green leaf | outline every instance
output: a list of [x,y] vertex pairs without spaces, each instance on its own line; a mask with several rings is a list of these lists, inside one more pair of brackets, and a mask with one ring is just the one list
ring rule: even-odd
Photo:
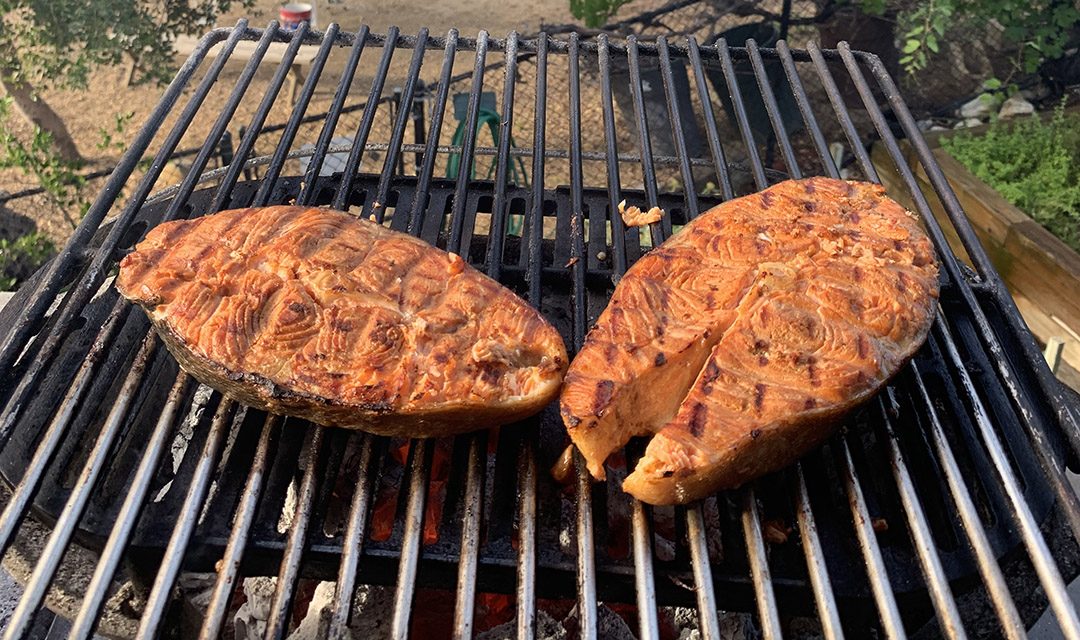
[[909,54],[917,50],[921,45],[920,41],[916,39],[908,39],[903,47],[902,52],[906,54]]
[[989,90],[995,90],[1000,88],[1002,84],[1001,80],[994,78],[989,78],[983,82],[985,88]]
[[927,47],[933,52],[937,54],[939,50],[937,40],[934,34],[927,34],[926,41]]

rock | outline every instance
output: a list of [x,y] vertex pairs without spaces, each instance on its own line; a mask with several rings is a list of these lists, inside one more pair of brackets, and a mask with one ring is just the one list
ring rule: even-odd
[[720,623],[720,637],[724,640],[757,640],[761,638],[761,634],[754,623],[752,615],[748,613],[725,613],[721,616]]
[[917,127],[920,131],[927,131],[931,129],[934,125],[934,121],[931,119],[926,119],[920,120],[916,121]]
[[[537,609],[536,636],[540,640],[565,640],[567,636],[567,631],[560,623],[542,609]],[[512,620],[477,635],[475,640],[511,640],[517,637],[516,620]]]
[[307,613],[295,630],[288,636],[287,640],[316,640],[327,636],[331,614],[331,609],[336,583],[323,581],[318,584],[308,608]]
[[989,117],[991,113],[992,95],[984,93],[961,106],[959,112],[960,117],[966,119],[975,118],[984,119]]
[[968,118],[958,122],[954,125],[953,129],[961,129],[974,127],[983,124],[981,120],[977,118]]
[[1035,109],[1034,105],[1019,94],[1010,97],[1003,103],[998,115],[999,118],[1005,119],[1034,113]]
[[244,579],[243,589],[246,599],[234,615],[234,637],[238,640],[258,640],[264,637],[271,607],[273,595],[276,585],[276,577],[254,577]]
[[931,131],[945,131],[949,130],[948,127],[943,126],[939,125],[934,125],[928,130]]

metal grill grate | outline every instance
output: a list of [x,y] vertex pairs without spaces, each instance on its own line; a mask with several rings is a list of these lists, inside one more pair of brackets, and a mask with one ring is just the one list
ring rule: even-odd
[[[0,549],[16,554],[30,515],[52,527],[4,638],[24,638],[78,545],[98,551],[82,600],[74,605],[72,638],[88,638],[100,625],[112,583],[125,571],[145,585],[136,615],[142,638],[164,632],[181,570],[217,572],[200,637],[219,636],[242,576],[278,575],[266,637],[284,638],[301,575],[336,581],[329,635],[345,637],[357,584],[393,584],[392,636],[408,637],[418,588],[456,590],[449,636],[472,637],[479,591],[514,594],[518,638],[535,636],[539,598],[576,598],[582,637],[597,638],[599,600],[636,603],[640,638],[660,638],[659,605],[696,606],[702,637],[720,638],[718,610],[754,610],[766,638],[780,638],[789,615],[817,615],[827,638],[862,637],[875,627],[894,639],[927,625],[950,637],[997,634],[1020,638],[1047,597],[1067,637],[1080,639],[1080,622],[1064,588],[1062,572],[1074,573],[1080,506],[1064,474],[1065,452],[1080,453],[1076,421],[879,59],[850,50],[729,48],[683,44],[594,41],[477,37],[355,33],[249,29],[244,23],[209,33],[184,65],[62,254],[20,292],[3,314],[0,472],[14,488],[0,517]],[[822,122],[844,134],[864,177],[878,179],[834,76],[853,87],[897,168],[943,259],[941,311],[926,347],[887,389],[820,450],[783,472],[684,508],[650,508],[621,493],[616,481],[593,486],[580,463],[575,484],[563,489],[544,472],[566,442],[554,408],[520,424],[444,440],[399,441],[314,426],[246,409],[192,382],[160,346],[147,321],[110,287],[117,259],[155,223],[229,208],[291,202],[348,209],[457,253],[522,294],[554,322],[575,352],[627,266],[701,211],[736,194],[742,177],[752,190],[787,177],[841,175],[827,148]],[[893,129],[908,135],[976,269],[956,260],[902,156]],[[292,148],[329,57],[347,57],[315,148]],[[443,129],[458,52],[475,52],[463,141],[447,147]],[[263,127],[301,44],[320,49],[284,129]],[[151,197],[163,164],[194,123],[213,122],[183,184]],[[484,148],[476,134],[485,81],[499,87],[502,130],[527,122],[532,147],[512,144],[508,134]],[[332,145],[361,61],[380,57],[351,146]],[[426,134],[406,144],[423,64],[443,51]],[[751,128],[736,66],[752,69],[774,131],[764,154]],[[244,100],[259,102],[235,151],[239,162],[201,174]],[[259,41],[219,112],[204,107],[236,42]],[[645,65],[659,69],[674,156],[655,154],[656,119],[642,78]],[[411,54],[387,138],[371,139],[393,64]],[[615,210],[624,197],[671,213],[645,235],[626,230]],[[776,97],[790,87],[814,154],[800,164]],[[478,154],[495,157],[494,181],[434,176],[452,152],[466,168]],[[266,50],[274,40],[291,43],[264,93],[248,92]],[[515,108],[522,60],[534,65],[530,113]],[[550,145],[551,105],[565,106],[568,149]],[[599,77],[599,111],[583,119],[581,77]],[[762,522],[781,519],[798,530],[788,543],[767,543]],[[725,77],[734,113],[725,113],[705,79],[712,72]],[[630,105],[618,105],[612,66],[628,67]],[[682,192],[661,192],[657,167],[678,171]],[[127,186],[139,159],[155,143],[158,152],[140,182]],[[672,61],[687,65],[693,101],[682,100]],[[704,169],[720,193],[709,197],[689,188]],[[330,153],[348,153],[343,172],[319,175]],[[699,158],[688,153],[690,121],[705,131]],[[740,139],[721,140],[717,113],[733,118]],[[366,152],[384,153],[379,175],[361,172]],[[550,185],[555,165],[568,162],[568,185]],[[298,156],[307,157],[305,175],[282,175]],[[255,158],[253,151],[273,130],[273,153]],[[203,68],[206,74],[180,108],[181,94]],[[616,144],[631,120],[634,151]],[[807,91],[827,94],[831,110],[811,103]],[[510,158],[520,158],[527,185],[513,177]],[[549,80],[565,75],[568,92],[549,90]],[[745,149],[746,164],[729,161],[732,145]],[[602,178],[586,180],[586,166],[603,168]],[[222,41],[224,50],[207,63],[208,48]],[[603,147],[585,150],[581,141],[599,139]],[[642,188],[624,187],[639,170]],[[260,179],[240,180],[253,167]],[[627,465],[641,452],[631,444]]]

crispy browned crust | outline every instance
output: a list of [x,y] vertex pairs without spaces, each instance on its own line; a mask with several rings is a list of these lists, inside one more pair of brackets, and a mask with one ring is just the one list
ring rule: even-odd
[[880,185],[812,178],[781,183],[760,193],[730,201],[703,214],[630,268],[567,373],[560,403],[565,424],[596,478],[604,478],[604,460],[634,435],[656,434],[623,489],[651,504],[681,504],[787,466],[818,445],[834,430],[842,416],[874,395],[915,352],[926,338],[935,313],[938,290],[937,268],[932,245],[913,216],[887,197]]
[[436,437],[513,422],[537,412],[556,396],[568,359],[557,331],[523,300],[455,257],[416,239],[337,211],[299,207],[273,207],[222,212],[200,219],[161,224],[122,262],[117,286],[123,295],[143,307],[179,364],[200,381],[239,401],[271,412],[302,417],[323,425],[356,428],[392,436]]

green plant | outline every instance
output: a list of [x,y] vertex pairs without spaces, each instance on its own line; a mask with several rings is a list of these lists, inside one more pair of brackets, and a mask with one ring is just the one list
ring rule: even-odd
[[1063,106],[1059,106],[1047,123],[1037,115],[1014,122],[995,121],[983,136],[976,137],[967,131],[941,140],[942,147],[981,179],[1075,250],[1080,252],[1080,115],[1064,113]]
[[[52,134],[35,126],[32,131],[32,137],[28,143],[18,138],[7,125],[11,101],[11,97],[2,97],[0,101],[0,169],[19,169],[25,174],[34,176],[53,204],[63,211],[69,222],[75,226],[89,208],[91,202],[84,195],[86,180],[78,171],[82,166],[82,162],[65,160],[60,152],[52,143]],[[71,211],[77,211],[77,216],[72,215]]]
[[43,233],[35,232],[13,240],[5,239],[0,239],[0,291],[7,291],[16,289],[25,279],[31,275],[47,260],[55,253],[55,246]]
[[97,144],[97,148],[101,150],[114,150],[121,154],[127,149],[127,145],[123,140],[124,133],[127,125],[135,116],[135,112],[131,111],[124,114],[114,114],[115,123],[113,129],[108,129],[105,127],[99,127],[100,140]]
[[611,17],[616,13],[621,6],[626,4],[631,0],[570,0],[570,9],[575,18],[582,20],[588,28],[599,28],[606,24]]
[[41,99],[39,88],[85,89],[91,72],[102,66],[130,65],[132,77],[137,81],[169,81],[176,72],[174,44],[179,34],[200,34],[209,30],[218,16],[232,6],[253,7],[255,0],[0,0],[0,92],[13,97],[19,114],[52,134],[52,141],[64,151],[66,160],[78,159],[78,152],[61,118]]

